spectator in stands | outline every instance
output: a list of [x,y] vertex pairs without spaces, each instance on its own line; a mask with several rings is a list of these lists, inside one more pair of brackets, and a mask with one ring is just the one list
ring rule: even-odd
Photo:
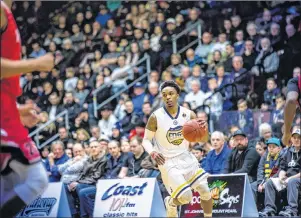
[[268,152],[265,152],[261,157],[257,173],[257,181],[253,182],[251,185],[255,200],[257,203],[257,199],[258,193],[264,193],[265,185],[266,182],[271,178],[275,177],[278,172],[283,153],[280,141],[278,138],[269,138],[271,139],[267,140],[266,144],[268,148]]
[[223,64],[222,53],[221,51],[217,50],[215,50],[209,58],[208,56],[208,65],[207,72],[206,70],[207,75],[212,76],[216,74],[216,66],[222,64]]
[[71,92],[72,91],[76,88],[77,83],[78,79],[78,77],[75,77],[75,75],[74,68],[70,67],[69,67],[65,69],[66,73],[66,79],[64,83],[64,87],[65,91]]
[[199,44],[195,50],[195,54],[199,57],[202,58],[202,64],[208,64],[208,56],[211,52],[213,47],[212,36],[212,34],[208,32],[204,32],[202,36],[201,42],[203,43]]
[[126,86],[126,80],[129,78],[133,79],[134,75],[134,73],[132,69],[130,64],[126,64],[126,57],[123,55],[122,55],[118,57],[118,62],[117,60],[118,66],[113,71],[110,77],[113,83],[112,86],[112,92],[115,93],[116,93],[121,90]]
[[[199,18],[200,16],[200,11],[196,8],[192,8],[189,12],[189,20],[186,24],[186,28],[191,26],[198,22],[202,23],[201,24],[201,28],[204,29],[205,29],[205,25],[204,21]],[[190,37],[190,42],[194,40],[198,35],[198,31],[196,26],[195,28],[194,28],[188,32],[188,36]]]
[[[293,216],[297,216],[298,210],[298,193],[297,191],[300,187],[300,168],[301,170],[300,161],[301,156],[300,141],[300,137],[301,133],[299,128],[293,132],[291,140],[292,142],[292,146],[288,148],[286,153],[283,156],[283,158],[280,163],[280,171],[278,175],[279,176],[274,179],[274,183],[270,178],[265,184],[265,207],[263,211],[259,215],[264,217],[269,216],[275,216],[277,212],[276,197],[283,192],[279,191],[287,189],[287,196],[288,206],[286,210],[279,213],[279,215],[289,217]],[[279,185],[276,186],[277,182]]]
[[[167,31],[163,33],[163,34],[160,40],[160,44],[163,49],[160,54],[160,58],[161,57],[163,61],[163,66],[165,67],[169,66],[170,61],[164,59],[169,59],[169,58],[172,53],[172,35],[179,33],[179,31],[176,26],[176,22],[174,18],[169,18],[166,20],[167,30]],[[158,15],[159,17],[159,14]]]
[[258,74],[263,75],[265,79],[274,75],[278,69],[279,65],[279,58],[277,54],[273,49],[271,46],[271,41],[267,38],[262,38],[260,42],[261,48],[262,48],[260,52],[255,61],[256,66],[252,68],[252,72],[257,76],[260,75]]
[[216,68],[216,77],[218,88],[221,88],[226,85],[231,83],[231,80],[229,76],[225,75],[225,69],[223,64],[217,64],[215,70]]
[[184,60],[184,64],[190,68],[191,69],[197,65],[201,64],[202,62],[202,58],[201,58],[195,54],[194,50],[192,49],[188,49],[186,52],[186,59]]
[[242,54],[243,62],[243,68],[244,68],[248,71],[255,65],[255,61],[257,56],[257,52],[254,49],[254,42],[251,40],[249,39],[245,41],[244,48],[244,53]]
[[37,79],[34,78],[32,74],[33,73],[28,73],[25,75],[26,81],[26,82],[24,86],[23,87],[23,95],[29,96],[32,99],[36,99],[38,96],[38,91],[37,86],[38,88],[38,83]]
[[[88,192],[89,194],[93,191],[96,195],[96,184],[98,180],[104,175],[107,162],[107,158],[105,154],[101,149],[100,145],[98,141],[94,141],[90,143],[90,148],[91,150],[89,158],[85,161],[83,169],[78,179],[68,185],[69,192],[67,192],[67,197],[69,200],[69,202],[74,202],[74,194],[78,195],[80,202],[80,216],[83,217],[87,215],[88,211],[91,211],[92,208],[88,206],[84,203],[84,198]],[[74,204],[70,204],[71,211],[76,211]],[[75,215],[77,214],[72,214]]]
[[127,163],[128,156],[126,153],[122,153],[121,151],[120,144],[118,141],[112,140],[108,145],[109,154],[107,158],[108,159],[107,162],[106,171],[104,177],[106,179],[115,179],[119,178],[120,179],[124,178],[127,174],[128,169],[129,168],[125,167],[126,161]]
[[114,70],[117,66],[117,64],[116,66],[118,58],[120,55],[120,53],[116,51],[117,49],[117,43],[115,41],[111,41],[108,46],[108,48],[109,52],[104,55],[101,62],[101,66],[103,67],[107,66],[111,69],[109,70]]
[[243,67],[243,60],[241,56],[234,56],[232,60],[232,63],[233,69],[231,73],[231,76],[233,80],[237,86],[238,98],[245,98],[247,94],[250,89],[251,81],[251,76],[249,72],[244,68]]
[[99,119],[98,125],[104,134],[105,135],[108,137],[111,137],[112,131],[111,131],[113,127],[117,121],[116,117],[112,114],[112,107],[110,105],[106,105],[101,108],[101,115],[102,119],[100,121]]
[[86,64],[81,70],[80,68],[80,73],[82,73],[82,76],[81,74],[80,79],[84,80],[84,87],[89,88],[87,89],[92,89],[94,87],[96,76],[97,75],[93,73],[90,65],[88,64]]
[[93,124],[90,128],[90,132],[92,137],[91,136],[90,141],[97,140],[99,140],[103,138],[107,138],[106,137],[102,132],[100,127],[95,125],[93,127]]
[[129,134],[130,131],[135,127],[134,124],[133,125],[135,118],[136,120],[138,116],[134,111],[134,106],[132,100],[127,100],[125,103],[125,110],[126,114],[119,122],[123,131],[125,134]]
[[133,124],[134,124],[135,128],[131,130],[128,137],[129,139],[130,140],[134,138],[142,138],[144,137],[145,129],[146,124],[143,121],[140,117],[136,119]]
[[270,123],[272,124],[272,128],[274,133],[275,134],[280,137],[282,125],[284,124],[284,110],[285,100],[285,96],[281,94],[280,94],[275,97],[276,106],[272,111],[270,118]]
[[148,120],[152,113],[152,110],[150,102],[145,101],[143,104],[142,109],[143,113],[142,120],[146,126],[146,123],[147,125]]
[[255,146],[257,152],[261,157],[266,153],[267,145],[262,141],[257,141],[256,145]]
[[236,31],[240,30],[244,30],[244,27],[240,16],[239,15],[235,15],[231,17],[232,28],[233,28],[234,33],[236,33]]
[[182,60],[181,62],[181,56],[178,54],[172,54],[171,57],[171,64],[168,68],[169,71],[171,71],[173,78],[176,78],[180,76],[181,74],[181,70],[184,66],[185,65],[181,64]]
[[233,124],[236,125],[248,135],[248,137],[251,137],[253,133],[253,128],[254,124],[253,115],[252,111],[248,108],[246,100],[242,99],[240,99],[237,103],[238,110],[236,115],[234,119],[232,120],[234,121]]
[[46,53],[45,49],[41,48],[40,44],[38,43],[40,42],[33,42],[32,47],[33,51],[32,52],[29,56],[31,58],[37,58],[42,56],[46,54]]
[[71,66],[71,64],[76,54],[76,53],[73,47],[72,42],[70,38],[65,38],[63,41],[63,49],[62,53],[63,59],[60,63],[61,70]]
[[161,48],[160,41],[161,38],[163,34],[162,28],[158,25],[154,27],[154,32],[151,36],[150,41],[150,45],[153,51],[158,52],[159,52]]
[[257,32],[257,26],[254,22],[250,22],[247,24],[247,28],[246,28],[248,36],[248,40],[251,40],[252,41],[254,46],[256,49],[257,52],[258,50],[259,44],[260,36]]
[[231,73],[230,72],[232,71],[232,67],[233,57],[235,56],[235,52],[234,47],[230,44],[229,43],[226,47],[226,55],[225,60],[223,64],[224,64],[225,72]]
[[139,138],[133,138],[130,142],[130,150],[133,154],[134,155],[129,156],[128,160],[125,166],[126,167],[128,168],[127,176],[125,178],[133,177],[138,178],[139,176],[138,174],[141,169],[141,164],[142,160],[146,158],[148,156],[147,152],[145,152],[143,147],[142,144],[142,140]]
[[67,147],[68,142],[70,138],[68,134],[68,131],[66,127],[62,126],[61,127],[60,126],[58,130],[59,136],[59,140],[63,143],[65,148]]
[[271,125],[268,123],[262,123],[261,125],[260,123],[259,130],[259,136],[260,136],[262,141],[265,142],[270,139],[273,135],[273,133]]
[[213,148],[213,150],[209,151],[209,152],[206,157],[205,171],[209,173],[210,174],[220,174],[223,170],[229,155],[231,151],[227,146],[225,143],[225,138],[223,133],[218,131],[216,131],[211,134],[211,144]]
[[[63,164],[59,165],[58,168],[59,171],[62,176],[60,181],[64,184],[66,193],[68,197],[68,194],[69,190],[68,189],[68,185],[78,180],[79,177],[83,170],[84,166],[85,163],[88,157],[85,153],[82,144],[78,143],[76,143],[73,148],[73,151],[74,157]],[[70,206],[75,204],[74,199],[75,198],[68,198],[68,202]],[[77,212],[74,207],[70,207],[72,215],[77,213]]]
[[274,78],[271,78],[267,79],[267,86],[266,84],[267,90],[265,90],[264,95],[264,102],[265,102],[274,107],[275,105],[275,100],[276,96],[280,94],[280,91],[278,87],[277,89],[277,85],[276,82]]
[[142,110],[142,106],[141,101],[142,103],[146,95],[144,86],[141,82],[137,82],[134,86],[134,96],[132,98],[133,105],[134,107],[134,111],[137,115],[141,115],[143,113]]
[[103,27],[105,27],[107,22],[112,16],[108,11],[107,7],[105,5],[101,4],[99,7],[99,12],[96,18],[94,19]]
[[192,80],[191,83],[191,87],[192,91],[187,94],[184,101],[190,103],[193,110],[202,105],[206,97],[204,92],[200,90],[200,81],[198,80]]
[[212,49],[212,51],[220,50],[218,51],[222,52],[225,52],[226,48],[226,45],[230,43],[227,41],[227,37],[225,33],[220,33],[218,37],[218,40],[214,45]]
[[114,20],[115,19],[110,18],[109,20],[108,18],[106,25],[106,30],[105,28],[102,32],[102,39],[103,37],[103,36],[107,34],[108,35],[115,41],[119,41],[121,36],[123,35],[123,32],[121,27],[117,26],[116,25],[116,24]]
[[159,92],[159,84],[156,82],[150,82],[148,86],[148,94],[145,95],[144,102],[149,102],[151,106],[151,110],[154,111],[159,108],[163,104],[162,97]]
[[45,162],[45,167],[48,173],[49,178],[49,182],[59,182],[61,178],[61,174],[59,173],[58,166],[61,164],[63,164],[69,160],[69,158],[64,152],[64,144],[60,141],[54,141],[51,145],[51,152]]
[[110,140],[113,140],[119,142],[121,139],[123,131],[122,128],[121,128],[119,123],[118,122],[113,126],[112,131],[112,137],[111,135]]
[[54,120],[58,114],[59,114],[64,111],[64,109],[63,105],[60,104],[60,99],[57,92],[53,92],[49,97],[49,101],[51,105],[47,107],[47,109],[46,110],[49,115],[49,119],[52,120]]
[[280,25],[276,23],[272,23],[270,27],[270,31],[269,36],[271,43],[272,48],[277,52],[283,49],[284,47],[284,41],[282,39],[281,30]]
[[64,106],[67,111],[68,111],[69,119],[70,122],[74,122],[77,115],[80,113],[81,107],[79,104],[74,101],[74,97],[72,92],[67,92],[65,93],[64,102]]
[[200,144],[195,144],[192,148],[191,153],[192,151],[192,153],[196,158],[198,160],[199,164],[200,167],[205,168],[206,166],[206,151],[203,146],[199,145]]
[[215,92],[215,91],[218,87],[217,81],[216,78],[212,78],[208,80],[208,92],[205,93],[205,97],[204,104],[208,105],[211,108],[210,113],[214,116],[213,121],[216,122],[219,118],[222,113],[223,109],[223,98],[220,92]]
[[[154,51],[152,47],[151,48],[150,40],[148,39],[143,39],[142,44],[142,50],[141,57],[145,57],[145,55],[149,55],[151,64],[152,67],[153,65],[156,70],[159,63],[159,59],[158,52]],[[181,64],[181,60],[180,58],[179,64]]]
[[73,24],[72,27],[72,31],[73,35],[70,38],[74,46],[73,47],[76,52],[80,50],[83,46],[84,45],[83,43],[85,39],[85,37],[78,24]]
[[237,30],[235,34],[235,43],[233,45],[235,54],[238,55],[242,55],[244,50],[244,31],[242,30]]
[[301,68],[299,67],[295,67],[293,71],[293,77],[296,78],[301,75]]
[[237,130],[233,135],[233,136],[235,147],[231,152],[228,158],[225,167],[226,168],[222,171],[225,173],[247,173],[249,177],[250,182],[256,181],[257,173],[257,169],[260,158],[254,147],[252,147],[248,146],[248,140],[247,136],[243,131],[239,130]]
[[38,105],[42,110],[46,110],[47,107],[50,106],[49,97],[52,93],[54,90],[53,83],[52,85],[49,81],[45,81],[44,83],[43,81],[42,88],[40,88],[44,91],[41,93],[39,98]]
[[290,49],[292,53],[292,66],[300,66],[301,47],[299,42],[301,41],[300,31],[297,31],[294,25],[290,24],[287,24],[285,28],[287,36],[287,45]]
[[268,10],[264,10],[262,18],[259,22],[258,24],[258,28],[259,32],[263,32],[264,34],[268,33],[269,30],[271,25],[272,25],[272,16],[270,11]]
[[74,91],[74,95],[73,93],[75,101],[75,102],[82,106],[85,102],[87,97],[88,97],[89,93],[89,91],[90,90],[86,89],[85,82],[83,79],[79,79],[77,82],[76,89]]

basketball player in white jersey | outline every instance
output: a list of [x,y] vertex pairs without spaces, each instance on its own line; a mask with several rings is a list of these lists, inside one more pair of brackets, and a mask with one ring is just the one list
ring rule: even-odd
[[[164,103],[164,106],[156,110],[151,116],[148,121],[143,141],[143,145],[145,149],[158,164],[162,177],[165,186],[170,195],[164,199],[167,211],[167,217],[178,217],[177,208],[178,205],[188,204],[193,198],[192,189],[196,191],[200,194],[201,203],[205,217],[212,217],[212,203],[211,194],[208,185],[206,172],[200,168],[197,160],[193,154],[189,151],[189,142],[185,140],[182,134],[183,124],[190,120],[197,118],[194,112],[178,105],[178,101],[180,90],[179,86],[173,81],[166,81],[161,85],[160,89]],[[207,124],[206,121],[198,120],[201,127],[207,128]]]

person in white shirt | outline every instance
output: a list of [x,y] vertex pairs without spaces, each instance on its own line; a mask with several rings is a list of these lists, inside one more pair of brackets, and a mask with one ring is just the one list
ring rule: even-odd
[[112,129],[115,124],[117,121],[116,117],[112,114],[112,108],[110,106],[106,105],[101,109],[101,115],[102,119],[99,121],[98,125],[102,131],[107,137],[111,137],[112,133]]
[[190,103],[191,107],[192,111],[193,110],[202,105],[206,97],[204,92],[200,90],[200,81],[198,80],[193,80],[192,79],[191,84],[192,91],[188,93],[185,97],[184,101]]

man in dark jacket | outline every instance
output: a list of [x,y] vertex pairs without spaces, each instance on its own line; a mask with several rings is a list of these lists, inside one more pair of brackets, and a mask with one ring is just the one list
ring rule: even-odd
[[274,216],[277,211],[277,207],[276,202],[278,198],[276,196],[283,194],[287,189],[287,196],[288,206],[285,211],[281,211],[278,215],[289,217],[293,216],[297,216],[298,210],[298,191],[296,191],[300,189],[300,171],[301,167],[300,163],[301,159],[301,151],[300,136],[301,132],[300,129],[296,129],[293,133],[291,138],[292,146],[288,148],[280,164],[280,170],[277,178],[271,179],[266,183],[265,188],[265,207],[263,211],[259,213],[259,216],[264,217],[270,216]]
[[[89,204],[88,207],[85,201],[85,204],[83,201],[88,193],[95,192],[96,194],[96,183],[104,174],[107,162],[107,158],[103,150],[102,150],[99,142],[95,140],[90,143],[90,156],[85,163],[83,170],[77,181],[72,183],[68,185],[69,190],[70,191],[66,190],[68,200],[71,211],[76,211],[74,201],[74,195],[78,196],[80,200],[80,213],[81,217],[87,216],[92,209],[94,205]],[[74,216],[77,214],[71,214]]]
[[248,139],[246,135],[243,131],[239,130],[238,130],[233,134],[233,138],[235,146],[235,147],[230,154],[226,163],[226,164],[225,168],[223,172],[226,173],[247,173],[249,177],[250,182],[256,181],[257,173],[257,168],[259,163],[260,157],[255,148],[253,147],[248,146]]

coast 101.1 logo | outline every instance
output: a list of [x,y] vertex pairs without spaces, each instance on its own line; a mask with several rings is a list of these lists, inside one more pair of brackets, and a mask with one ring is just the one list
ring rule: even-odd
[[16,217],[38,217],[49,216],[53,208],[53,207],[57,201],[57,199],[55,198],[43,198],[39,197],[30,204],[24,208],[18,213]]

